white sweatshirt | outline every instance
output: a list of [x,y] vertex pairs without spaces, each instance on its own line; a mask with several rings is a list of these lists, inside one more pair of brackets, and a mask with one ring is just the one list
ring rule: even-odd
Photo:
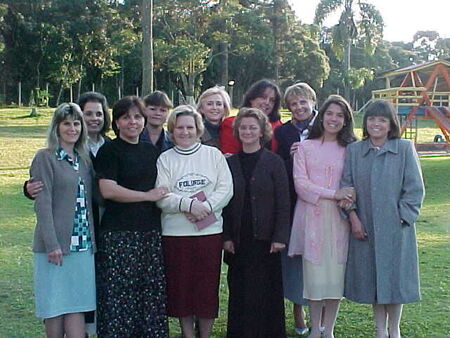
[[[219,150],[213,147],[197,143],[191,149],[183,149],[175,147],[164,152],[159,157],[157,163],[158,174],[156,183],[156,187],[166,186],[169,190],[169,195],[156,203],[162,210],[162,234],[166,236],[198,236],[222,233],[223,220],[221,214],[223,208],[227,205],[233,194],[232,176],[225,158]],[[200,191],[204,191],[207,201],[203,202],[215,215],[218,221],[199,231],[196,226],[187,219],[183,212],[189,212],[192,201],[190,197]]]

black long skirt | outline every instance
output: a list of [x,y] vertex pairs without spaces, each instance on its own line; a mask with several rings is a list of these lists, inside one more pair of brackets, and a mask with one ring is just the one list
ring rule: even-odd
[[161,246],[161,236],[159,231],[142,232],[122,231],[103,232],[98,241],[97,264],[97,287],[98,337],[142,337],[165,338],[169,336],[166,312],[166,287]]
[[228,274],[229,299],[228,310],[228,320],[227,337],[232,338],[286,338],[283,290],[280,253],[270,254],[270,243],[254,240],[248,243],[243,243],[234,256],[227,254],[226,261],[229,265]]

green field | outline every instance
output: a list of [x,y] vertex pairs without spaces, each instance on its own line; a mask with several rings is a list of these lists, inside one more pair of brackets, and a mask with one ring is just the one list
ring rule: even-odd
[[[22,196],[23,181],[28,177],[28,168],[35,151],[45,145],[45,131],[50,119],[51,110],[38,110],[41,115],[37,118],[26,117],[31,109],[0,109],[0,264],[1,268],[0,281],[0,337],[43,337],[43,325],[34,315],[34,309],[32,289],[31,241],[35,221],[32,202]],[[449,337],[450,287],[450,156],[421,159],[427,192],[422,214],[417,225],[423,301],[405,306],[402,324],[403,337]],[[373,337],[373,321],[370,307],[343,301],[335,332],[337,337]],[[213,337],[225,337],[226,327],[226,308],[227,292],[225,279],[226,267],[224,267],[221,284],[221,302],[220,317],[216,322]],[[438,131],[431,122],[425,121],[420,124],[419,137],[420,142],[429,142]],[[290,304],[286,304],[287,308],[287,322],[289,337],[295,337]],[[175,337],[179,336],[176,321],[171,321],[171,336]],[[357,117],[357,127],[362,119]]]

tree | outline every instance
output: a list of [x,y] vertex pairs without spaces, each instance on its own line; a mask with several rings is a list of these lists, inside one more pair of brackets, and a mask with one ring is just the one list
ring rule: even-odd
[[55,99],[67,100],[66,88],[78,88],[76,94],[94,87],[103,92],[112,100],[120,93],[127,94],[135,93],[136,88],[145,86],[143,78],[154,80],[154,86],[172,93],[176,88],[183,93],[192,104],[201,90],[216,84],[227,85],[229,78],[235,80],[234,97],[238,98],[252,83],[262,78],[279,78],[281,83],[299,80],[307,81],[319,88],[329,72],[327,57],[317,42],[314,32],[297,20],[286,0],[153,0],[153,29],[154,65],[153,76],[143,76],[143,61],[150,59],[143,56],[144,29],[142,20],[144,0],[100,0],[84,1],[62,0],[4,0],[0,6],[0,41],[5,45],[0,57],[4,64],[2,78],[7,78],[4,92],[9,92],[11,97],[17,97],[16,83],[21,80],[23,92],[28,93],[45,83],[49,83],[49,89]]
[[121,16],[117,9],[117,5],[109,0],[82,1],[62,0],[17,0],[6,1],[7,11],[0,23],[0,33],[5,43],[5,62],[9,78],[23,83],[24,91],[29,92],[36,87],[40,87],[43,82],[58,83],[60,95],[54,95],[60,99],[64,89],[78,82],[78,94],[83,90],[82,80],[89,77],[92,82],[114,75],[119,71],[119,65],[116,58],[120,55],[125,55],[130,52],[130,46],[135,39],[136,33],[132,34],[133,28],[125,15]]
[[425,61],[429,61],[436,60],[438,57],[436,47],[439,37],[439,33],[435,31],[417,31],[414,35],[412,43],[413,47],[419,58]]
[[142,95],[145,96],[153,91],[153,0],[142,0],[142,36],[143,34],[142,43]]
[[211,62],[214,56],[212,48],[205,43],[207,32],[212,19],[213,12],[216,1],[212,0],[182,0],[166,1],[158,0],[155,4],[155,31],[158,30],[158,37],[155,36],[155,60],[158,64],[166,67],[171,73],[176,73],[182,85],[182,89],[189,104],[193,104],[195,95],[195,86],[201,83],[201,76]]
[[[344,96],[350,100],[350,84],[349,79],[351,64],[351,46],[357,40],[361,40],[369,54],[373,54],[377,44],[382,38],[384,24],[380,12],[372,5],[364,2],[352,0],[321,0],[316,9],[314,23],[321,26],[326,18],[332,13],[342,8],[342,10],[338,24],[333,29],[332,48],[339,60],[343,60],[343,72],[345,81],[344,92]],[[359,19],[356,13],[359,12]]]
[[437,57],[440,59],[446,59],[450,58],[450,38],[438,38],[438,39],[435,46]]
[[419,56],[414,52],[412,43],[398,42],[391,42],[389,49],[389,53],[393,60],[395,68],[399,68],[406,67],[419,62]]

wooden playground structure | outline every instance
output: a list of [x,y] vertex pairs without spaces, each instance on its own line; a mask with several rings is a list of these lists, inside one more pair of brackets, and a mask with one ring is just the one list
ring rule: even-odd
[[[446,59],[427,62],[419,65],[415,65],[386,72],[379,76],[386,79],[386,88],[372,91],[372,100],[382,99],[391,102],[396,108],[400,119],[402,136],[414,140],[417,150],[429,151],[438,150],[450,152],[450,78],[449,74],[450,68],[450,60]],[[436,135],[433,142],[421,144],[417,143],[417,120],[433,120],[442,132],[442,135]]]

